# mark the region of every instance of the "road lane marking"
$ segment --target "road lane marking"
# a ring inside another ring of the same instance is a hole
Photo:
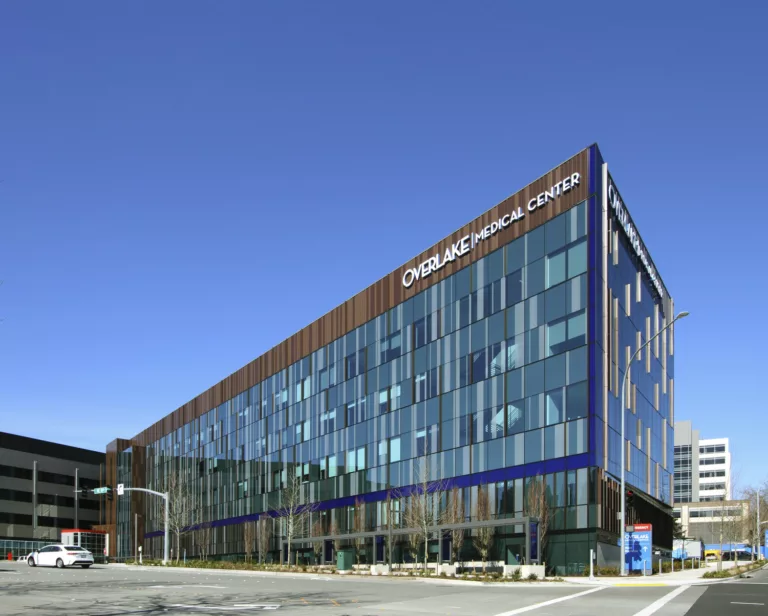
[[[152,586],[148,586],[148,588],[202,588],[219,589],[223,589],[227,587],[215,585],[154,585]]]
[[[742,602],[731,602],[731,604],[746,605],[763,606],[766,604],[762,603],[758,603]]]
[[[513,616],[561,602],[573,599],[606,589],[603,587],[591,588],[591,589],[563,597],[542,602],[518,609],[497,614],[494,616]]]
[[[687,586],[681,586],[672,591],[637,613],[633,616],[649,616],[655,613],[670,601],[691,587],[686,585]]]
[[[175,604],[170,607],[189,609],[201,609],[215,611],[236,611],[248,609],[259,610],[276,610],[281,606],[272,604],[242,604],[231,606],[217,606],[197,605]]]

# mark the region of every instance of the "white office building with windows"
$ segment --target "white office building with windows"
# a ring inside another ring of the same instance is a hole
[[[675,426],[674,441],[674,503],[692,503],[729,500],[733,499],[731,473],[731,455],[728,438],[700,439],[698,430],[694,429],[691,421],[677,421]]]
[[[731,476],[731,455],[728,438],[717,438],[715,439],[703,439],[699,441],[699,470],[698,477],[699,481],[698,492],[700,502],[729,500],[733,499]]]

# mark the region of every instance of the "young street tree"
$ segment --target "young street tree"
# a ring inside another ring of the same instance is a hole
[[[210,523],[203,523],[198,525],[193,534],[193,540],[196,547],[198,559],[199,558],[204,561],[207,560],[208,552],[210,548],[211,534],[211,528]]]
[[[355,500],[353,515],[353,533],[360,533],[365,532],[366,505],[362,498],[358,497]],[[359,567],[360,561],[360,553],[365,549],[365,537],[355,537],[354,540],[355,545],[356,563]]]
[[[441,480],[431,480],[428,458],[424,457],[414,464],[415,489],[407,498],[407,502],[403,516],[403,522],[406,527],[416,529],[414,541],[409,537],[411,545],[423,543],[424,547],[424,558],[423,563],[425,573],[427,569],[429,540],[431,535],[430,527],[439,522],[440,493],[445,491],[445,482]]]
[[[527,496],[528,508],[528,514],[532,517],[538,518],[538,533],[539,549],[544,561],[544,557],[548,538],[547,534],[550,521],[550,508],[547,496],[546,482],[541,475],[531,478],[528,488]]]
[[[323,528],[322,520],[319,517],[312,525],[312,544],[317,564],[321,563],[324,543],[324,538],[325,534]]]
[[[249,521],[243,525],[244,549],[246,562],[250,563],[253,550],[255,535],[255,522]]]
[[[481,557],[484,573],[486,570],[486,562],[493,546],[495,528],[490,526],[478,528],[474,530],[473,542]],[[492,519],[490,501],[488,493],[488,487],[481,485],[477,491],[477,501],[475,509],[475,521],[487,521]]]
[[[269,546],[272,536],[272,519],[267,516],[261,516],[256,523],[256,541],[258,558],[261,565],[266,561],[266,555],[269,550]]]
[[[441,516],[441,523],[447,525],[458,524],[464,522],[464,506],[461,489],[454,487],[447,495],[446,507]],[[465,535],[465,529],[452,529],[449,531],[451,540],[451,559],[454,564],[458,562]]]
[[[283,535],[287,541],[288,566],[292,565],[292,543],[293,539],[306,536],[311,514],[317,508],[316,504],[305,502],[305,490],[301,478],[289,470],[285,488],[281,491],[281,505],[274,511],[280,519],[284,529]]]
[[[390,569],[393,567],[393,536],[392,531],[394,530],[396,521],[396,516],[399,511],[400,502],[399,495],[391,490],[387,492],[387,496],[385,502],[385,510],[386,522],[388,534],[386,540],[387,554],[387,558]]]
[[[338,525],[335,518],[332,518],[329,530],[329,534],[332,536],[337,536],[340,534]],[[333,539],[333,545],[334,551],[337,552],[341,547],[341,539]]]
[[[169,533],[175,537],[176,549],[176,562],[179,561],[181,549],[180,543],[181,537],[192,529],[196,523],[196,512],[194,498],[192,494],[175,472],[167,478],[166,489],[168,500],[163,499],[161,506],[161,520],[165,516],[167,507]]]

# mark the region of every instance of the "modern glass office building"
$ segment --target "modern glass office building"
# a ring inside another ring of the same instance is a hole
[[[653,523],[655,545],[672,549],[672,493],[674,404],[673,327],[666,331],[633,363],[624,407],[627,440],[621,443],[621,381],[631,354],[673,319],[673,303],[595,144],[549,172],[133,438],[114,440],[106,449],[111,482],[164,491],[171,475],[179,476],[194,503],[190,524],[209,526],[206,551],[218,558],[244,554],[243,523],[271,513],[279,506],[281,491],[291,477],[300,477],[325,531],[348,532],[356,502],[365,502],[365,530],[386,532],[386,496],[415,484],[419,468],[425,468],[447,488],[459,487],[467,521],[475,517],[478,490],[488,491],[494,518],[519,520],[528,514],[527,487],[532,480],[545,482],[551,515],[542,559],[557,572],[581,571],[593,547],[601,564],[619,564],[620,448],[625,447],[627,484],[635,494],[627,522]],[[147,555],[162,553],[160,502],[134,492],[113,504],[108,522],[114,526],[112,554],[133,545],[134,527]],[[508,561],[520,557],[521,527],[515,522],[497,529],[493,559]],[[189,532],[184,539],[188,557],[200,551],[199,533]],[[367,562],[383,558],[373,540]],[[273,558],[279,558],[279,529],[273,544]],[[465,541],[466,558],[472,558],[472,541]],[[433,558],[444,556],[432,545]]]

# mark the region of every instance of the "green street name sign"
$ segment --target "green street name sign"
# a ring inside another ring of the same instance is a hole
[[[107,487],[101,487],[93,489],[93,494],[106,494],[111,490]]]

